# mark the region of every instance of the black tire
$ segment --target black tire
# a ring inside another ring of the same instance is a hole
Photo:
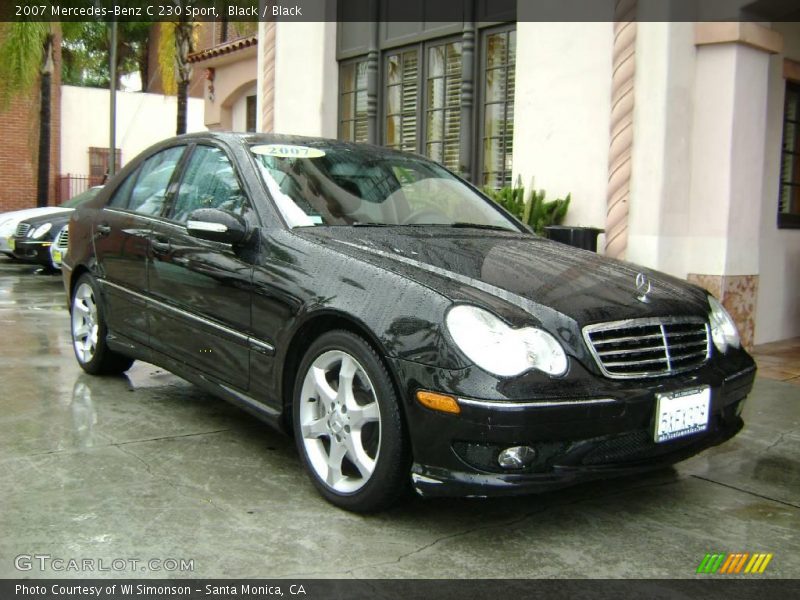
[[[313,342],[300,363],[293,390],[293,426],[297,448],[306,469],[319,493],[335,506],[354,512],[372,512],[384,509],[404,498],[410,488],[410,451],[396,392],[385,366],[373,348],[362,338],[348,331],[339,330],[326,333]],[[312,373],[322,373],[329,388],[319,387]],[[340,392],[342,377],[350,381],[347,391]],[[348,378],[346,370],[353,370],[353,375]],[[329,466],[338,460],[339,468]],[[324,392],[335,392],[335,398]]]
[[[106,375],[119,374],[130,369],[133,359],[113,351],[108,347],[106,340],[107,331],[102,300],[97,283],[91,275],[85,273],[78,278],[70,303],[70,327],[76,359],[83,370],[92,375]]]

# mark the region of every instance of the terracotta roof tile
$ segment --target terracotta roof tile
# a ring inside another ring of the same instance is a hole
[[[230,41],[193,53],[188,56],[188,62],[193,63],[200,62],[218,56],[238,51],[256,45],[258,40],[256,36],[249,36]]]

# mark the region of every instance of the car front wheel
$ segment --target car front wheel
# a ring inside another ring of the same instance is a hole
[[[128,370],[134,361],[130,358],[117,353],[109,349],[106,342],[107,330],[97,284],[90,275],[84,274],[79,278],[74,291],[70,308],[71,318],[71,329],[74,351],[79,364],[83,370],[91,374],[118,374]]]
[[[312,344],[301,363],[295,386],[293,422],[297,447],[316,487],[325,498],[339,507],[356,512],[368,512],[383,509],[400,499],[407,489],[410,465],[408,447],[395,391],[385,367],[371,346],[363,338],[346,331],[334,331],[323,335]]]

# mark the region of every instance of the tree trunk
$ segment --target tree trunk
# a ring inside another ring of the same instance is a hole
[[[179,135],[186,133],[187,127],[187,114],[188,92],[189,83],[184,81],[179,81],[177,84],[177,127],[176,134]]]
[[[44,43],[44,60],[41,73],[40,86],[39,143],[37,162],[37,207],[44,207],[48,205],[49,197],[50,155],[51,127],[51,84],[53,68],[53,35],[48,35]]]
[[[177,135],[186,133],[187,125],[187,115],[188,89],[191,81],[192,65],[188,61],[188,56],[193,50],[193,36],[194,24],[189,21],[185,10],[175,28],[175,46],[176,52],[175,56],[177,75]],[[191,1],[187,1],[186,6],[191,5]]]
[[[150,84],[149,78],[150,74],[149,66],[150,40],[148,37],[143,44],[144,48],[139,56],[138,65],[142,85],[141,92],[149,92]]]

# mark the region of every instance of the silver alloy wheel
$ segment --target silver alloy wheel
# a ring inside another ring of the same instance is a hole
[[[316,475],[331,489],[340,493],[353,493],[365,485],[373,473],[377,464],[381,435],[380,411],[373,385],[361,364],[352,356],[342,351],[332,350],[322,354],[314,360],[305,375],[299,399],[300,429],[307,458]]]
[[[77,357],[81,363],[86,364],[94,358],[98,340],[98,329],[97,308],[92,287],[87,283],[81,283],[78,287],[73,298],[71,323],[73,342]]]

